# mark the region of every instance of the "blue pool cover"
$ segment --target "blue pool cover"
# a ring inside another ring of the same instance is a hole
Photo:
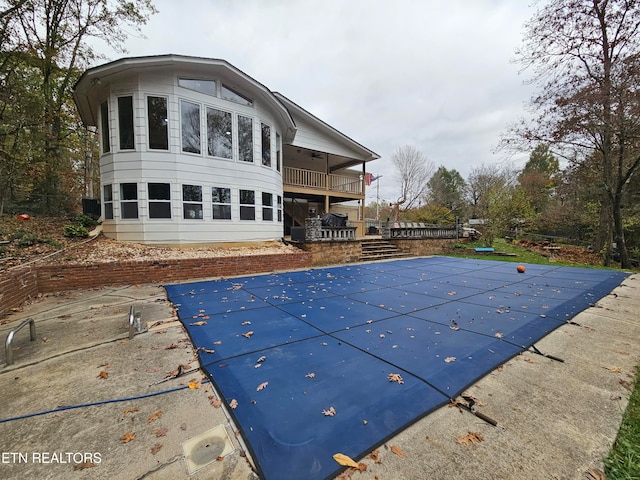
[[[331,479],[342,469],[332,457],[337,452],[358,459],[406,427],[457,396],[476,381],[564,323],[617,287],[627,274],[611,271],[529,264],[525,273],[518,274],[514,263],[441,257],[398,260],[165,286],[168,295],[199,353],[201,364],[227,404],[238,404],[230,410],[263,479]],[[403,383],[388,380],[389,374],[399,374]]]

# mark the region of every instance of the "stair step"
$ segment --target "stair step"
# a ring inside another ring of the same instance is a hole
[[[365,261],[407,257],[412,255],[404,253],[393,244],[385,240],[379,239],[372,239],[370,240],[364,240],[361,244],[362,248],[360,258],[361,261]]]

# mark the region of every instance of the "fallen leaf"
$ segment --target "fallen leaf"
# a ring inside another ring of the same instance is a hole
[[[220,408],[221,406],[221,401],[214,395],[209,395],[208,398],[211,404],[214,408]]]
[[[219,345],[222,344],[222,341],[219,340],[212,343],[215,345]]]
[[[606,480],[606,476],[605,473],[598,469],[594,468],[590,468],[585,472],[586,480]]]
[[[159,427],[161,428],[158,428],[151,430],[151,434],[155,435],[157,437],[161,437],[166,436],[167,432],[168,432],[168,428],[164,427]]]
[[[249,331],[243,334],[241,335],[246,338],[250,338],[254,333],[253,331]]]
[[[107,372],[103,370],[97,376],[97,378],[108,379],[108,375],[109,376]]]
[[[78,470],[83,470],[89,468],[95,467],[97,465],[92,462],[88,461],[74,465],[73,469],[77,471]]]
[[[262,382],[256,389],[256,391],[260,391],[266,388],[268,384],[268,382]]]
[[[265,361],[266,361],[266,356],[262,356],[257,359],[257,363],[261,363]]]
[[[495,335],[496,338],[502,338],[505,336],[502,333],[498,332]]]
[[[147,422],[148,423],[150,423],[158,419],[162,416],[162,410],[161,412],[160,410],[153,413],[148,417]]]
[[[337,412],[333,406],[332,406],[328,409],[330,410],[322,410],[323,415],[328,416],[335,416]]]
[[[237,400],[236,399],[232,399],[229,404],[230,408],[234,409],[237,408],[238,404]]]
[[[197,389],[201,388],[201,382],[193,380],[188,383],[188,388],[191,389]]]
[[[243,326],[252,324],[251,323],[251,321],[245,321],[240,324]]]
[[[216,351],[212,349],[208,349],[204,347],[197,347],[196,351],[201,351],[208,354],[214,354],[215,352]]]
[[[396,382],[399,384],[404,384],[404,382],[400,374],[394,373],[390,373],[388,376],[388,380],[391,382]]]
[[[445,363],[451,363],[456,361],[456,357],[448,357],[444,359]]]
[[[622,371],[623,370],[619,367],[612,367],[607,369],[613,373],[621,373]]]
[[[258,363],[254,365],[254,369],[255,367],[256,369],[261,367],[263,365],[260,363]]]
[[[110,363],[104,363],[102,364],[97,366],[97,368],[101,368],[108,369],[110,367]]]
[[[313,378],[315,377],[315,373],[311,372],[307,374],[304,376],[307,378]]]
[[[377,450],[373,450],[368,456],[369,458],[373,460],[375,464],[380,464],[381,462],[378,455],[379,455],[379,450],[375,449]]]
[[[132,431],[129,431],[120,437],[121,442],[124,443],[128,443],[134,439],[136,435],[136,433]]]
[[[152,455],[156,455],[162,447],[162,444],[160,443],[156,443],[151,449],[151,451]]]
[[[483,436],[479,433],[475,432],[468,432],[468,434],[456,440],[457,444],[468,446],[472,445],[476,445],[480,442],[484,440]]]
[[[394,445],[395,446],[391,446],[390,448],[392,452],[393,453],[399,456],[404,457],[406,458],[407,456],[400,448]]]
[[[631,383],[625,380],[621,379],[620,378],[619,382],[623,387],[629,391],[632,391],[633,388]]]
[[[139,409],[138,407],[133,407],[131,408],[125,409],[123,413],[125,414],[125,415],[130,413],[134,413],[140,410]]]
[[[195,323],[190,323],[191,326],[202,326],[207,324],[207,322],[203,320],[204,321],[193,322]]]
[[[453,326],[449,326],[450,329],[456,331],[460,330],[460,327],[455,326],[451,325]]]
[[[629,355],[629,352],[621,350],[614,350],[615,353],[618,353],[622,355]]]
[[[164,348],[167,350],[176,349],[180,346],[174,343],[173,343],[168,346]]]
[[[333,455],[334,460],[341,465],[356,468],[358,468],[358,463],[357,463],[352,459],[346,455],[339,453],[337,453]]]

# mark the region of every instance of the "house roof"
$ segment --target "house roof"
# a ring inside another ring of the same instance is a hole
[[[278,92],[273,93],[286,107],[292,114],[295,122],[295,117],[302,118],[333,140],[346,146],[352,150],[359,153],[361,157],[360,161],[371,161],[381,158],[378,154],[362,145],[309,112],[285,96]],[[337,168],[343,168],[350,165],[342,164]],[[296,145],[295,138],[291,145]]]
[[[255,98],[260,100],[280,121],[284,128],[282,133],[285,142],[291,142],[295,136],[296,126],[289,112],[267,87],[229,63],[226,60],[168,54],[166,55],[124,58],[95,67],[86,70],[76,83],[73,92],[74,99],[83,122],[87,125],[97,126],[99,113],[94,106],[96,102],[91,100],[95,96],[112,81],[119,80],[124,76],[130,74],[134,75],[139,72],[149,69],[176,68],[182,68],[190,74],[213,75],[250,94]]]
[[[99,115],[94,97],[101,97],[101,92],[112,82],[148,69],[179,68],[190,74],[214,76],[249,93],[266,105],[276,116],[284,127],[282,134],[284,143],[295,145],[295,137],[297,129],[294,116],[309,123],[333,141],[345,146],[359,155],[358,161],[354,162],[336,160],[340,169],[360,162],[378,159],[380,156],[315,116],[278,92],[273,92],[256,80],[223,59],[218,59],[170,54],[163,55],[123,58],[86,70],[74,86],[73,96],[82,120],[86,125],[97,126]]]

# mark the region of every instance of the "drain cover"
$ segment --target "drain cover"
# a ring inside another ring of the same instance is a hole
[[[188,440],[184,441],[182,445],[188,470],[190,474],[194,473],[198,470],[215,461],[219,457],[223,457],[234,451],[233,445],[223,424],[216,427]]]

